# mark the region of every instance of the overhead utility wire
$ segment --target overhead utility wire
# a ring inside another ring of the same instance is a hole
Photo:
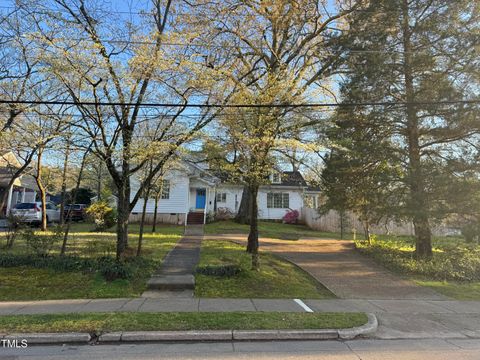
[[[204,43],[196,43],[162,42],[162,46],[171,47],[197,47],[211,49],[240,49],[251,50],[252,47],[245,45],[210,44]],[[325,52],[331,54],[357,53],[359,54],[364,53],[397,54],[405,54],[409,53],[414,54],[431,54],[427,51],[417,50],[412,51],[394,50],[372,50],[366,49],[362,50],[358,49],[352,49],[332,50],[325,49]],[[101,42],[110,44],[135,45],[156,45],[156,43],[151,41],[133,40],[124,39],[126,40],[114,39],[99,39]],[[56,38],[53,40],[62,41],[67,41],[80,42],[84,41],[88,42],[92,40],[88,38]],[[443,56],[447,56],[454,55],[454,53],[444,53]],[[262,46],[265,44],[259,44]]]
[[[197,108],[308,108],[337,107],[375,106],[393,106],[422,105],[433,105],[476,104],[480,103],[480,99],[464,100],[430,101],[402,102],[373,102],[351,103],[304,103],[290,104],[286,103],[276,104],[189,104],[167,103],[139,103],[105,102],[86,102],[64,101],[49,101],[27,100],[4,100],[0,99],[0,104],[20,104],[43,105],[67,105],[100,106],[120,106],[135,107],[135,106],[156,108],[154,107]]]
[[[130,16],[134,15],[149,16],[153,17],[157,15],[151,11],[153,10],[151,9],[136,11],[123,11],[108,9],[100,9],[99,13],[117,14],[130,15]],[[354,9],[337,9],[340,11],[351,11],[344,16],[346,16],[354,12],[366,13],[383,14],[398,14],[400,10],[387,10],[378,8],[374,10],[365,9],[359,8]],[[252,13],[230,13],[231,17],[250,18],[265,18],[265,15]],[[70,14],[67,9],[57,8],[51,9],[38,9],[31,12],[37,14],[44,14],[48,11],[62,13]],[[172,12],[168,15],[172,17],[174,16],[191,18],[193,14],[186,12]],[[0,9],[11,10],[19,10],[20,8],[13,6],[6,6],[0,5]],[[325,12],[324,16],[330,16],[333,14]],[[217,14],[208,13],[212,16]]]

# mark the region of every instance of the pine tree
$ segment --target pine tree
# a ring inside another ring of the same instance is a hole
[[[399,202],[400,208],[398,213],[407,216],[414,223],[417,257],[428,257],[432,256],[431,235],[431,220],[445,216],[446,212],[437,212],[446,190],[450,191],[455,182],[450,180],[457,175],[453,172],[444,171],[446,162],[451,162],[461,156],[460,148],[473,139],[480,129],[478,118],[478,106],[471,103],[444,103],[459,100],[478,99],[478,68],[479,5],[477,1],[422,0],[383,0],[370,3],[366,9],[352,13],[348,19],[348,33],[342,46],[348,49],[347,79],[342,83],[341,92],[345,103],[385,102],[401,104],[393,106],[349,106],[356,122],[363,117],[368,119],[367,131],[377,134],[379,129],[389,129],[385,134],[393,146],[387,153],[389,161],[402,164],[402,172],[397,185],[406,196]],[[380,161],[385,152],[381,150],[378,154]],[[359,160],[362,153],[353,153]],[[440,179],[430,174],[440,174]],[[452,186],[439,186],[439,183],[447,184]]]

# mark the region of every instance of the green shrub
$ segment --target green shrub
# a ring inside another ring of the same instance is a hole
[[[370,245],[364,241],[356,241],[356,247],[360,251],[371,256],[388,268],[403,273],[424,276],[436,280],[476,281],[480,280],[480,249],[478,246],[468,245],[445,246],[435,251],[431,259],[416,259],[413,244],[409,244],[404,241],[394,241],[377,240]]]
[[[98,201],[89,206],[86,210],[87,215],[91,218],[95,225],[95,231],[103,231],[111,227],[115,224],[116,218],[116,211],[111,207],[109,207],[107,203],[103,201]]]
[[[38,256],[48,256],[48,255],[56,244],[63,240],[63,229],[59,226],[54,228],[52,233],[44,233],[36,232],[31,228],[27,227],[22,230],[22,236],[24,239],[28,248],[32,251]]]
[[[75,256],[51,256],[47,257],[43,256],[34,256],[26,254],[22,255],[18,254],[12,254],[8,253],[0,255],[0,267],[6,267],[29,266],[36,268],[49,268],[60,271],[91,271],[95,269],[95,261],[87,258],[82,258]]]
[[[131,265],[123,261],[119,261],[111,257],[102,257],[98,259],[99,268],[98,268],[101,275],[108,281],[112,281],[118,279],[128,279],[133,277],[134,272]]]
[[[6,222],[7,226],[4,233],[6,241],[6,248],[10,250],[13,246],[16,239],[21,232],[24,227],[23,223],[22,223],[20,218],[10,213],[6,219]]]
[[[35,268],[47,268],[59,271],[81,271],[87,273],[98,272],[108,281],[119,279],[130,279],[135,276],[139,276],[154,269],[159,264],[152,260],[141,258],[128,258],[123,261],[117,261],[114,257],[105,256],[98,258],[83,258],[76,256],[40,256],[36,255],[3,253],[5,254],[0,254],[0,267],[10,267],[27,266]]]
[[[196,271],[197,273],[209,276],[228,277],[234,276],[240,273],[242,268],[238,265],[234,264],[224,264],[226,265],[221,265],[215,266],[209,265],[201,267],[198,267]]]
[[[466,242],[471,243],[480,236],[480,223],[478,222],[471,222],[462,226],[461,231],[466,241]]]

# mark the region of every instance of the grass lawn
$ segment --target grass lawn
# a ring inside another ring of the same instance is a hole
[[[367,321],[367,316],[363,313],[297,313],[265,312],[257,313],[253,312],[179,313],[128,313],[94,313],[72,314],[36,315],[17,315],[0,317],[0,333],[31,332],[86,332],[98,334],[115,331],[192,330],[233,330],[242,329],[246,330],[263,329],[330,329],[349,328],[364,325]]]
[[[480,281],[472,282],[439,281],[427,280],[415,280],[416,283],[422,286],[430,287],[431,288],[439,293],[457,300],[462,300],[466,301],[471,300],[480,300]]]
[[[251,271],[251,256],[245,252],[245,247],[228,241],[206,240],[202,242],[201,257],[199,266],[215,266],[233,264],[237,265],[242,269],[238,275],[226,277],[196,274],[195,278],[196,282],[195,295],[199,297],[256,298],[309,298],[314,299],[335,298],[333,294],[317,282],[309,275],[294,265],[271,254],[263,252],[260,253],[260,272]]]
[[[432,241],[433,251],[433,258],[429,260],[417,260],[414,253],[415,247],[415,241],[413,237],[403,236],[388,236],[378,235],[370,246],[363,241],[356,241],[357,250],[371,257],[384,266],[395,272],[408,278],[420,285],[428,287],[446,296],[459,300],[480,300],[480,244],[467,244],[461,237],[433,237]]]
[[[297,240],[302,237],[316,237],[339,238],[339,234],[332,233],[320,232],[311,229],[304,225],[299,225],[285,224],[277,222],[259,221],[259,235],[262,237],[287,240]],[[225,221],[218,221],[205,225],[205,234],[217,234],[240,233],[248,234],[249,230],[249,225],[239,224],[231,220]]]
[[[180,226],[157,226],[157,232],[153,234],[147,231],[144,235],[143,246],[143,256],[152,261],[153,267],[143,268],[134,274],[133,278],[126,280],[120,279],[108,282],[100,275],[93,272],[71,271],[57,271],[53,269],[37,268],[30,266],[23,266],[0,268],[0,301],[40,300],[70,298],[95,298],[128,297],[139,296],[145,289],[147,280],[169,250],[171,250],[181,236],[184,228]],[[73,223],[70,232],[67,255],[76,255],[81,257],[94,258],[107,255],[114,256],[116,236],[113,228],[103,232],[92,232],[93,225],[88,223]],[[13,248],[8,251],[14,254],[24,254],[30,252],[23,239],[17,239]],[[130,225],[130,246],[133,253],[136,248],[138,239],[138,225]],[[59,254],[61,244],[56,244],[51,255]],[[0,233],[0,244],[5,243]]]

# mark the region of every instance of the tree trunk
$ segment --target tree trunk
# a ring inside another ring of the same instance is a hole
[[[125,254],[125,251],[128,245],[128,226],[130,211],[130,204],[126,189],[119,188],[118,191],[117,218],[117,238],[116,257],[118,261],[123,258]]]
[[[66,199],[66,183],[68,164],[69,157],[70,151],[70,141],[68,138],[66,145],[64,162],[63,167],[62,178],[61,193],[60,214],[60,224],[63,225],[65,221],[64,216],[65,205]],[[73,204],[76,201],[72,201]]]
[[[368,242],[369,245],[371,245],[370,228],[369,220],[367,219],[365,220],[364,221],[364,232],[365,238]]]
[[[155,201],[154,210],[153,221],[152,228],[151,232],[154,233],[156,232],[157,213],[158,209],[158,205],[160,194],[155,194]]]
[[[42,216],[41,219],[41,231],[47,231],[47,224],[46,201],[46,190],[43,184],[42,179],[42,162],[43,150],[41,147],[38,151],[37,160],[37,170],[35,176],[36,183],[39,190],[40,195]]]
[[[99,162],[99,164],[97,176],[97,190],[96,188],[97,194],[97,199],[98,201],[102,201],[102,197],[101,193],[102,189],[102,168],[103,166],[101,162]]]
[[[150,186],[148,186],[145,192],[145,197],[143,206],[141,219],[139,233],[138,243],[136,256],[139,257],[141,254],[142,245],[144,228],[146,213],[147,205],[150,192]]]
[[[427,258],[432,256],[431,233],[428,216],[428,209],[427,198],[425,188],[425,178],[422,170],[421,159],[421,150],[419,140],[419,122],[415,105],[414,79],[413,78],[411,53],[412,49],[411,40],[411,32],[409,22],[409,7],[408,0],[403,0],[402,8],[403,14],[403,31],[404,61],[404,70],[406,101],[407,124],[406,135],[407,135],[409,164],[408,175],[408,183],[410,190],[410,203],[409,205],[414,226],[416,239],[416,255],[421,258]]]
[[[250,201],[249,200],[250,227],[250,231],[248,237],[247,252],[251,254],[252,258],[252,270],[259,270],[259,257],[258,250],[259,246],[258,237],[258,202],[257,204],[258,185],[252,185],[248,188]]]
[[[339,211],[340,223],[340,239],[344,239],[344,224],[345,212],[343,211]]]
[[[251,202],[250,191],[248,186],[244,186],[242,194],[242,196],[239,208],[234,220],[238,223],[243,224],[250,224],[251,216],[250,205]]]
[[[80,187],[87,156],[91,148],[91,144],[90,146],[83,155],[76,184],[72,196],[72,204],[76,203],[77,194]],[[67,222],[65,230],[60,254],[61,256],[65,255],[70,227],[72,220],[70,214],[72,207],[70,207],[67,213]]]

